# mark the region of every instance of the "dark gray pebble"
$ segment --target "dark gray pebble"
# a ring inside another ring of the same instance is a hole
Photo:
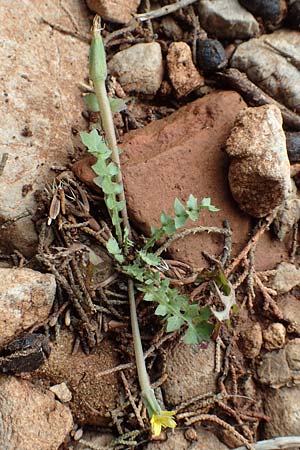
[[[286,132],[286,140],[288,156],[291,163],[296,163],[300,162],[300,132]]]
[[[282,21],[285,16],[287,9],[286,0],[239,0],[240,4],[254,15],[262,18],[264,22],[270,23],[274,25],[278,25]]]
[[[217,40],[213,39],[209,39],[201,40],[199,39],[197,43],[197,64],[199,69],[206,73],[212,73],[223,68],[227,65],[227,59],[224,48],[221,43]]]
[[[288,26],[295,29],[300,29],[300,0],[297,0],[292,3],[291,4],[288,10],[288,12],[286,20]]]

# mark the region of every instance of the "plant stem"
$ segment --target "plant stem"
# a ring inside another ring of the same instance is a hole
[[[124,200],[124,205],[121,212],[124,227],[127,227],[129,232],[129,238],[131,237],[131,233],[127,210],[125,195],[118,148],[114,125],[110,106],[107,94],[105,83],[107,72],[105,54],[104,52],[104,59],[95,54],[100,46],[104,47],[103,44],[99,29],[100,28],[99,17],[95,16],[93,24],[92,33],[91,59],[93,59],[90,63],[91,68],[90,70],[95,92],[100,110],[100,114],[105,135],[109,147],[112,152],[112,161],[119,167],[119,171],[116,177],[116,182],[122,187],[122,191],[119,195],[119,200]],[[97,58],[99,58],[99,66],[98,63]]]
[[[137,315],[135,299],[134,292],[134,284],[132,279],[128,279],[128,293],[129,297],[130,309],[131,324],[134,347],[136,363],[137,370],[139,382],[143,397],[146,403],[146,405],[152,412],[159,412],[159,406],[156,399],[153,391],[151,387],[149,377],[146,368],[142,345]]]
[[[131,230],[126,205],[126,200],[124,191],[119,154],[112,115],[105,84],[107,73],[105,52],[100,32],[100,18],[95,15],[92,31],[92,42],[90,52],[90,76],[93,82],[96,96],[98,101],[102,123],[108,145],[112,153],[112,160],[119,168],[119,172],[116,176],[117,183],[122,187],[122,191],[118,198],[124,201],[124,206],[121,212],[123,220],[123,224],[128,230],[128,236],[131,237]],[[147,406],[151,413],[160,411],[160,408],[155,397],[154,392],[151,387],[146,368],[141,339],[138,322],[134,291],[134,284],[132,279],[128,279],[128,290],[132,331],[138,377],[143,397]]]
[[[143,352],[138,322],[135,300],[134,291],[134,285],[133,280],[129,279],[128,282],[128,290],[130,307],[131,323],[136,361],[137,370],[141,389],[143,391],[148,388],[150,384],[148,375],[146,369]]]

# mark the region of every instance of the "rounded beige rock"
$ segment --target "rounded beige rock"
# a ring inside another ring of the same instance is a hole
[[[252,216],[260,218],[265,216],[271,212],[287,198],[291,190],[290,166],[286,148],[285,134],[282,128],[282,120],[281,113],[278,107],[274,105],[265,105],[260,107],[246,109],[239,114],[226,144],[226,150],[231,159],[228,176],[231,192],[240,209]]]
[[[169,47],[167,58],[167,63],[170,80],[176,93],[177,97],[185,96],[204,84],[204,78],[200,75],[193,62],[191,48],[184,42],[173,42]]]
[[[286,330],[284,326],[280,323],[274,323],[269,325],[267,329],[263,331],[263,335],[264,347],[268,350],[273,350],[278,349],[283,347],[285,343],[286,334]]]
[[[157,42],[153,42],[149,43],[141,43],[132,46],[115,54],[108,64],[108,67],[111,75],[116,76],[123,89],[128,93],[133,93],[131,92],[153,95],[158,91],[162,82],[164,69],[161,48]]]
[[[262,336],[262,331],[260,326],[258,323],[254,323],[241,332],[240,341],[239,345],[242,352],[246,358],[252,359],[257,357],[260,353],[263,341]]]

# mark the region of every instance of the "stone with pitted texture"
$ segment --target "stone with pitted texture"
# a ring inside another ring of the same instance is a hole
[[[270,417],[270,421],[265,422],[262,432],[262,439],[268,439],[279,436],[300,436],[300,402],[298,401],[300,394],[300,386],[294,386],[292,387],[287,387],[277,390],[272,389],[272,390],[265,391],[265,397],[264,410],[266,415]],[[292,450],[296,450],[293,446],[293,448],[288,447]]]
[[[287,153],[284,133],[282,127],[282,120],[281,113],[278,107],[274,105],[265,105],[257,108],[249,108],[239,114],[226,144],[226,150],[231,159],[228,176],[231,191],[234,198],[243,211],[255,217],[264,217],[287,199],[292,188],[290,174],[290,166]]]
[[[0,408],[1,412],[0,431],[0,448],[4,450],[14,450],[18,449],[27,450],[58,450],[73,428],[73,419],[69,408],[54,399],[54,394],[49,391],[46,391],[26,381],[12,377],[0,376]]]
[[[207,347],[199,345],[188,345],[181,343],[176,346],[168,356],[166,368],[167,379],[162,387],[165,397],[170,405],[174,406],[194,396],[211,392],[215,392],[216,388],[216,383],[218,375],[215,371],[214,366],[215,343],[210,342]],[[186,371],[186,367],[189,367],[189,372]]]
[[[275,350],[268,352],[261,357],[261,361],[257,361],[257,376],[260,383],[276,389],[294,384],[300,385],[300,339],[298,338],[290,341],[284,348]]]
[[[286,333],[286,329],[283,324],[279,323],[272,323],[264,330],[263,331],[263,335],[264,347],[269,351],[278,349],[283,347],[285,343]]]
[[[204,78],[200,75],[193,62],[191,48],[184,42],[173,42],[169,47],[167,58],[168,73],[172,84],[178,98],[179,97],[186,96],[191,92],[204,84]]]
[[[0,314],[1,318],[0,327],[0,347],[4,346],[8,343],[15,337],[34,324],[42,322],[47,319],[53,304],[56,290],[56,286],[55,277],[51,274],[45,274],[29,269],[20,269],[0,268],[0,275],[1,282],[0,287]]]

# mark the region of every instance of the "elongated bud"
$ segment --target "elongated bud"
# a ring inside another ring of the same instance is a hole
[[[92,40],[90,48],[89,69],[91,79],[94,83],[101,80],[104,81],[107,76],[107,69],[105,51],[103,41],[101,35],[100,17],[96,15],[93,22],[92,31]]]

